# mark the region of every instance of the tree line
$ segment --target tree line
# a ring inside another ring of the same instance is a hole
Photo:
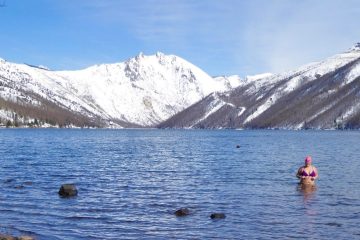
[[[72,125],[80,127],[102,127],[104,124],[99,117],[90,118],[61,107],[52,102],[45,99],[39,96],[32,94],[31,97],[36,99],[40,104],[35,105],[24,101],[18,98],[14,101],[8,100],[0,97],[0,110],[4,110],[8,117],[0,119],[0,125],[8,127],[19,127],[23,126],[36,127],[46,124],[54,126],[65,127]]]

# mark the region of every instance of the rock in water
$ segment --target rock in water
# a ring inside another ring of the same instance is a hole
[[[9,183],[15,182],[15,179],[7,179],[3,182],[7,184],[8,183]]]
[[[240,148],[240,145],[236,145],[236,148]]]
[[[0,240],[35,240],[35,238],[29,236],[25,236],[15,237],[13,236],[0,234]]]
[[[63,184],[60,189],[58,193],[59,193],[60,196],[65,197],[69,197],[76,196],[78,192],[75,185],[73,184]]]
[[[223,219],[227,216],[223,213],[212,213],[210,216],[211,219]]]
[[[188,208],[182,208],[178,209],[176,212],[175,210],[175,215],[179,217],[186,216],[190,214],[190,212]]]
[[[0,234],[0,240],[15,240],[15,237],[14,237],[7,235]]]
[[[18,240],[35,240],[35,238],[28,236],[21,236],[16,239]]]

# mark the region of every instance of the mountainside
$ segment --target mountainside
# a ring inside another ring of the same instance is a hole
[[[141,54],[124,62],[111,64],[103,64],[76,71],[52,71],[43,67],[12,63],[0,59],[0,126],[24,125],[35,126],[141,127],[180,128],[279,128],[294,129],[319,128],[324,129],[347,128],[360,128],[360,42],[349,50],[320,62],[308,64],[296,70],[280,74],[263,74],[241,78],[237,75],[228,77],[224,76],[213,78],[194,65],[177,56],[158,53],[149,57]]]
[[[298,69],[283,74],[269,75],[245,82],[235,89],[222,93],[214,93],[160,124],[159,127],[164,128],[170,127],[179,128],[284,128],[288,129],[319,128],[323,129],[346,128],[360,128],[360,42],[348,51],[329,58],[324,61],[309,64]]]
[[[51,71],[43,67],[37,67],[24,64],[10,63],[4,60],[0,60],[0,117],[3,122],[10,119],[33,123],[38,119],[51,124],[105,127],[111,125],[119,127],[151,127],[163,121],[213,92],[228,90],[240,85],[240,79],[231,81],[224,78],[214,79],[197,67],[181,58],[173,55],[166,55],[159,53],[148,57],[141,54],[125,62],[120,63],[96,65],[83,70],[73,71]]]
[[[0,60],[0,124],[9,126],[14,125],[16,126],[21,125],[37,126],[42,125],[48,126],[55,125],[63,126],[67,125],[88,126],[104,126],[100,119],[83,107],[84,103],[71,92],[51,80],[46,74],[45,70],[40,69],[21,64],[15,64],[9,63],[4,60]]]

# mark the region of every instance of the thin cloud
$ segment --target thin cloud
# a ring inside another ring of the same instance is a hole
[[[269,69],[273,72],[280,72],[292,69],[306,63],[321,60],[332,55],[345,50],[344,46],[350,47],[358,37],[360,41],[360,36],[355,30],[360,15],[359,8],[350,8],[342,1],[300,1],[295,4],[287,2],[287,4],[282,1],[277,1],[277,4],[268,7],[268,14],[263,15],[261,20],[254,23],[247,28],[246,35],[246,41],[249,47],[254,50],[253,54],[259,59],[265,59],[264,67]],[[348,1],[347,3],[357,5],[355,2]]]
[[[236,36],[237,28],[242,25],[237,22],[239,11],[237,1],[232,0],[218,1],[211,0],[205,1],[194,1],[186,0],[182,1],[172,0],[146,0],[142,1],[121,2],[117,1],[90,1],[86,2],[86,12],[81,16],[89,20],[89,16],[95,22],[100,21],[106,24],[111,24],[124,26],[139,39],[150,44],[154,42],[159,42],[171,44],[186,44],[190,45],[195,42],[200,41],[207,43],[214,43],[222,44],[239,40]]]
[[[74,1],[66,0],[64,5],[57,3],[64,11],[66,16],[70,17],[89,25],[97,33],[102,29],[109,29],[104,37],[96,36],[94,41],[104,41],[104,45],[110,45],[116,42],[121,46],[123,37],[127,38],[127,42],[122,47],[133,51],[138,50],[150,53],[157,51],[176,54],[198,65],[207,72],[214,75],[233,74],[245,75],[266,72],[281,72],[285,70],[293,69],[303,64],[322,59],[344,50],[360,39],[356,24],[360,21],[360,4],[355,0],[342,1],[338,0],[310,0],[298,1],[276,0],[263,0],[242,1],[232,0],[181,0],[136,0],[128,1],[108,0]],[[107,49],[109,55],[114,54]],[[115,48],[121,51],[120,47]]]

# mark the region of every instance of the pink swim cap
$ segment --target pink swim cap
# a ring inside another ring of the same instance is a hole
[[[305,159],[305,162],[308,163],[312,162],[312,160],[311,156],[307,156]]]

